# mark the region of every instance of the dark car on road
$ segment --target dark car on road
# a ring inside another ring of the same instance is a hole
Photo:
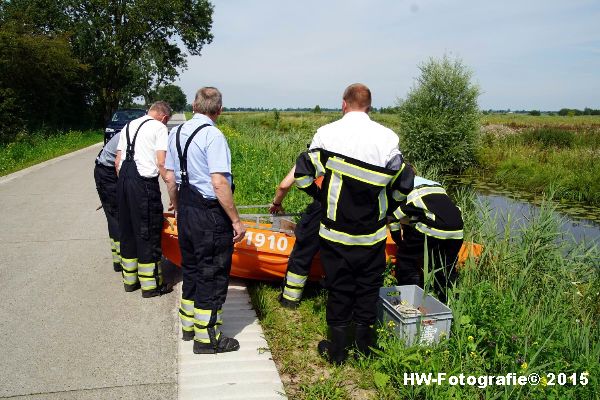
[[[128,122],[143,116],[146,115],[146,110],[142,109],[119,109],[113,114],[112,118],[107,125],[105,129],[104,142],[107,143],[113,136],[121,131],[121,130]]]

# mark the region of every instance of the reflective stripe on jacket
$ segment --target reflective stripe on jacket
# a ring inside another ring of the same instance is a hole
[[[407,196],[413,186],[414,174],[411,168],[407,168],[403,161],[398,164],[398,169],[394,169],[376,166],[348,157],[321,149],[314,149],[303,153],[297,159],[295,177],[298,187],[320,201],[323,206],[321,221],[320,236],[331,241],[349,245],[371,245],[386,239],[386,217],[392,190]],[[314,180],[323,175],[322,188],[318,188]]]

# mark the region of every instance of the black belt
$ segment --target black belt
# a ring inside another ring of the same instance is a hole
[[[101,163],[97,160],[95,160],[95,165],[99,167],[105,168],[106,169],[110,169],[114,170],[115,169],[114,165],[112,166],[107,166]]]
[[[158,182],[158,175],[154,177],[146,177],[140,176],[141,179],[145,181],[154,182],[154,181]]]

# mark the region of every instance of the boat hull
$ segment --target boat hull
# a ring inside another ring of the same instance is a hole
[[[268,281],[281,281],[285,274],[290,254],[295,243],[294,234],[269,230],[271,224],[262,224],[254,227],[248,227],[245,238],[240,242],[235,244],[232,260],[231,276],[241,278]],[[181,255],[178,242],[177,226],[173,214],[165,213],[165,220],[162,233],[162,248],[163,256],[177,266],[181,266]],[[463,246],[459,255],[459,263],[464,263],[469,254],[480,255],[482,246],[475,244],[468,244]],[[317,281],[323,277],[323,267],[318,253],[313,260],[309,280]],[[388,231],[386,246],[386,257],[394,263],[397,248]]]

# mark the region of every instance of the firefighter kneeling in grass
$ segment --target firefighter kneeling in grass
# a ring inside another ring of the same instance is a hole
[[[397,222],[390,224],[392,237],[398,246],[396,276],[399,285],[409,285],[414,284],[424,288],[424,268],[433,273],[435,280],[434,288],[436,293],[441,301],[447,303],[447,289],[454,284],[458,276],[456,269],[457,257],[463,242],[463,222],[460,209],[453,203],[442,186],[437,182],[416,175],[414,182],[414,188],[406,197],[398,192],[393,193],[393,197],[400,202],[393,215]],[[399,221],[406,222],[401,229]],[[425,266],[426,255],[428,262]]]

